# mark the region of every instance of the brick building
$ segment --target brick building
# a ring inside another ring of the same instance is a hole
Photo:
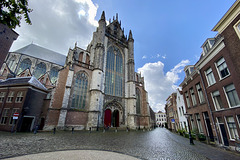
[[[239,85],[240,77],[240,45],[240,1],[237,0],[213,29],[213,31],[218,31],[216,37],[207,39],[202,46],[203,51],[199,60],[194,66],[189,66],[185,68],[186,76],[181,85],[183,90],[187,113],[191,114],[196,126],[192,126],[192,129],[197,128],[199,132],[203,129],[203,133],[212,140],[214,140],[221,145],[230,146],[234,146],[235,138],[239,137],[240,133],[240,103],[239,99],[240,91],[240,83]],[[188,73],[190,68],[191,73]],[[199,116],[200,121],[197,120]],[[204,98],[204,101],[200,100]],[[212,129],[212,135],[210,134]]]
[[[167,98],[166,102],[167,100],[165,107],[166,115],[166,119],[168,127],[168,129],[172,130],[173,131],[177,131],[179,128],[179,121],[177,107],[177,93],[173,93]]]
[[[14,31],[11,29],[6,25],[0,23],[0,67],[1,67],[7,55],[14,40],[16,40],[18,38],[18,34]]]
[[[19,78],[11,78],[4,80],[0,82],[0,130],[9,131],[32,131],[37,125],[41,126],[43,122],[42,117],[44,120],[43,109],[43,104],[45,99],[48,92],[46,88],[34,77],[23,77]],[[19,113],[18,119],[13,119],[13,113]]]

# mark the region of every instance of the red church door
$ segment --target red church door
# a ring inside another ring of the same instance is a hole
[[[111,110],[110,109],[106,109],[105,111],[104,120],[104,126],[106,126],[107,128],[107,126],[111,127]]]

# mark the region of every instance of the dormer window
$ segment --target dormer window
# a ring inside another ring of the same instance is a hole
[[[206,53],[210,50],[210,46],[209,43],[206,43],[203,47],[204,52]]]
[[[189,69],[186,70],[186,75],[189,76],[190,74]]]

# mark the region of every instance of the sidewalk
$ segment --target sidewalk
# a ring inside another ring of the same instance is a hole
[[[80,160],[78,159],[85,160],[114,160],[112,159],[121,160],[137,160],[139,159],[127,155],[114,152],[105,151],[89,150],[72,150],[68,151],[64,151],[50,152],[36,154],[32,154],[18,157],[4,159],[7,160],[49,160]]]

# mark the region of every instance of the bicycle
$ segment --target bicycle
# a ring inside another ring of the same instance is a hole
[[[235,141],[235,150],[238,152],[240,152],[240,139],[238,138],[236,138]]]

